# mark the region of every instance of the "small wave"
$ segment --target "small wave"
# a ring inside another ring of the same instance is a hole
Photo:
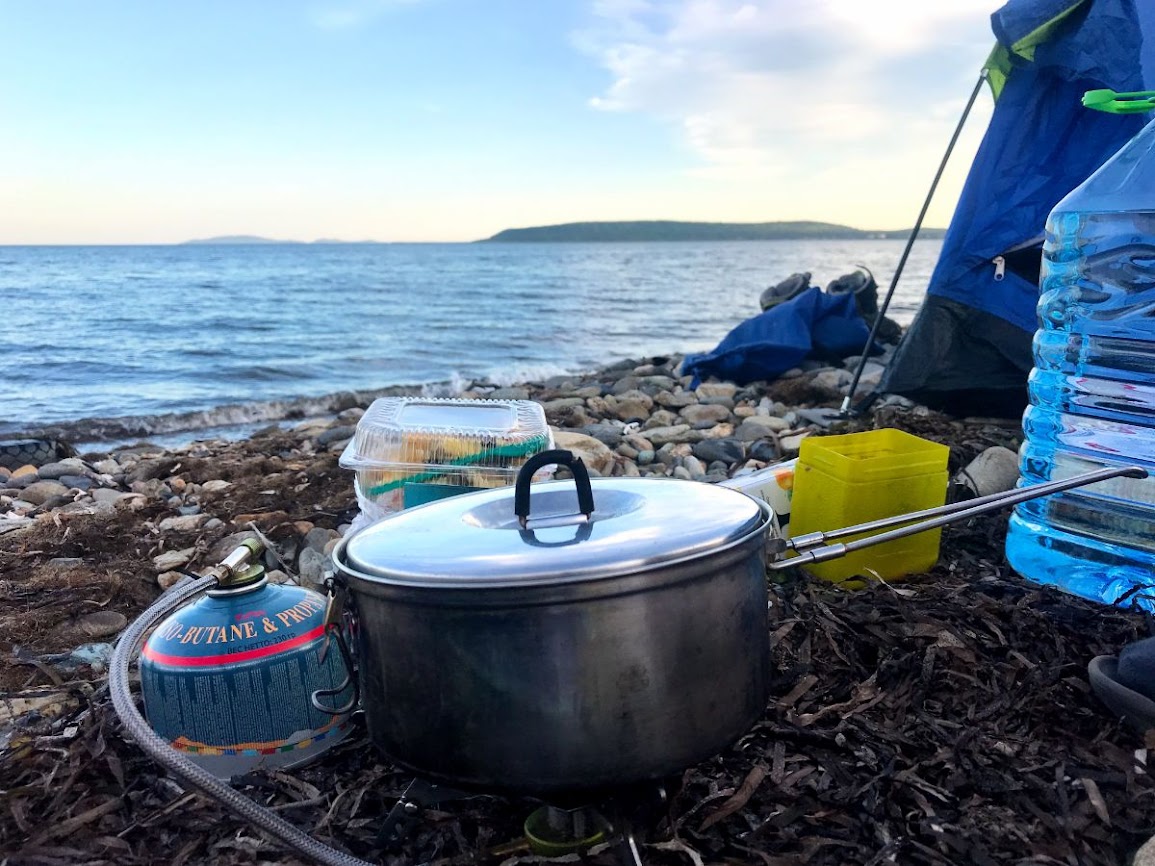
[[[433,398],[453,397],[462,392],[466,387],[472,383],[472,379],[466,377],[455,371],[451,375],[449,380],[435,383],[427,383],[421,386],[420,397]]]
[[[234,354],[233,350],[219,347],[199,346],[184,347],[179,349],[178,354],[189,357],[198,358],[207,358],[226,357]]]
[[[378,397],[420,393],[421,386],[391,386],[386,388],[363,391],[343,391],[320,396],[227,405],[189,412],[134,416],[90,418],[48,425],[16,433],[7,438],[52,438],[74,443],[92,443],[115,442],[152,436],[191,432],[332,415],[349,408],[367,405]]]
[[[470,375],[455,370],[446,381],[425,384],[421,388],[421,396],[432,397],[454,396],[476,382],[502,387],[531,382],[540,382],[555,376],[567,376],[591,369],[591,365],[544,362],[537,363],[529,362],[492,368],[479,375]]]
[[[495,369],[488,372],[488,380],[500,386],[506,386],[526,382],[538,382],[556,376],[572,375],[588,368],[576,366],[572,364],[563,364],[552,362],[533,363],[521,364]]]
[[[311,372],[306,369],[268,365],[254,365],[236,369],[222,371],[217,377],[222,380],[248,382],[282,381],[312,378]]]

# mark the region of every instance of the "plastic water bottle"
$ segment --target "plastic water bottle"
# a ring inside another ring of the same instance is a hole
[[[1035,368],[1029,380],[1029,405],[1022,420],[1025,439],[1020,455],[1020,473],[1025,484],[1061,478],[1108,465],[1140,465],[1155,474],[1155,122],[1151,122],[1086,181],[1057,204],[1048,218],[1038,310],[1040,325],[1034,340]],[[1094,600],[1155,611],[1155,479],[1120,478],[1018,505],[1011,519],[1005,550],[1010,564],[1024,577]]]

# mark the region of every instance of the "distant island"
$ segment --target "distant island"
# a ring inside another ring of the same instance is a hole
[[[618,222],[584,222],[504,230],[479,242],[596,242],[701,241],[802,240],[907,239],[911,230],[862,230],[843,225],[822,222],[800,221],[753,223],[722,223],[666,221],[622,221]],[[945,228],[922,228],[919,237],[941,239],[945,234]]]
[[[337,239],[323,238],[309,242],[305,241],[274,239],[252,235],[226,235],[200,239],[195,239],[184,241],[180,245],[248,245],[289,244],[339,244],[362,243],[379,243],[376,241],[369,240],[359,241],[346,241]]]
[[[813,221],[790,221],[755,223],[728,223],[652,220],[648,221],[613,221],[581,222],[532,227],[506,229],[476,243],[638,242],[800,240],[908,239],[911,229],[891,230],[866,230],[838,224]],[[184,241],[180,245],[208,245],[375,244],[383,242],[371,240],[350,241],[326,238],[307,241],[276,239],[253,235],[224,235]],[[930,239],[942,239],[947,231],[942,228],[922,228],[919,237]]]
[[[181,245],[223,245],[236,244],[240,245],[255,244],[280,244],[293,243],[293,241],[279,240],[250,235],[226,235],[200,239],[185,240]]]

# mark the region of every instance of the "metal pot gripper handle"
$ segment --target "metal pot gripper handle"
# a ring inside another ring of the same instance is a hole
[[[515,486],[514,511],[522,528],[527,530],[530,513],[530,491],[533,475],[544,466],[555,464],[568,467],[572,473],[576,488],[579,512],[587,521],[591,519],[594,511],[594,502],[591,483],[588,472],[581,459],[571,451],[560,449],[554,449],[541,452],[528,459],[519,472]]]
[[[1021,487],[972,500],[905,514],[824,532],[814,532],[783,542],[783,547],[795,550],[797,556],[772,562],[767,566],[772,571],[836,559],[849,553],[963,520],[1043,496],[1118,477],[1142,479],[1148,477],[1147,471],[1139,465],[1104,468],[1058,480]],[[832,539],[894,527],[898,528],[843,543],[825,544]]]

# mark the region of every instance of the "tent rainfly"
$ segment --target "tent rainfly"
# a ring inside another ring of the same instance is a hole
[[[1011,0],[991,16],[997,45],[983,68],[995,99],[994,112],[965,183],[928,288],[928,296],[889,365],[877,391],[898,394],[957,415],[1018,415],[1026,405],[1026,381],[1033,364],[1031,351],[1045,220],[1054,205],[1098,168],[1142,127],[1142,117],[1104,114],[1082,108],[1080,99],[1086,90],[1109,88],[1122,92],[1142,89],[1143,36],[1133,0]]]

